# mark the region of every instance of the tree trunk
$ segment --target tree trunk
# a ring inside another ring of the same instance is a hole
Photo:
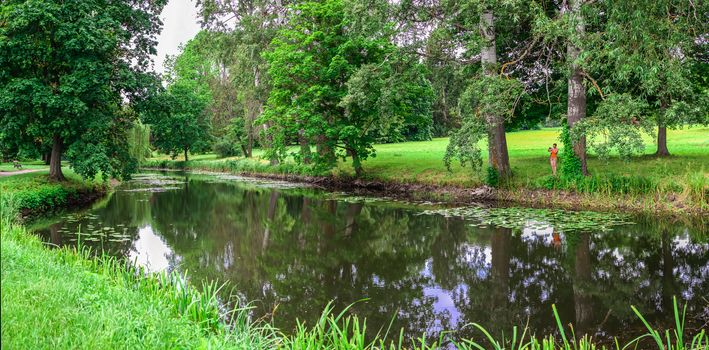
[[[325,135],[321,134],[317,136],[316,147],[318,154],[320,162],[324,162],[326,163],[335,161],[334,151],[327,142],[328,141]]]
[[[310,164],[311,162],[311,152],[309,143],[305,136],[305,131],[302,127],[298,132],[298,139],[300,146],[301,150],[301,154],[302,160],[304,164]]]
[[[188,160],[188,150],[186,147],[184,150],[184,157],[186,163]]]
[[[359,202],[357,203],[353,203],[349,205],[346,211],[346,216],[345,237],[351,237],[355,227],[356,219],[359,215],[363,209],[364,203]]]
[[[355,177],[359,178],[360,177],[361,177],[363,171],[360,158],[358,154],[354,151],[351,150],[350,153],[352,160],[353,167],[355,171]]]
[[[243,155],[248,158],[249,157],[250,157],[248,153],[248,149],[247,149],[246,145],[242,144],[240,145]]]
[[[65,179],[62,171],[61,164],[61,160],[63,149],[63,141],[59,135],[55,134],[53,137],[53,142],[50,159],[50,173],[49,178],[58,181],[64,181]]]
[[[512,230],[505,228],[496,228],[490,239],[491,259],[491,274],[490,279],[492,287],[489,303],[493,311],[504,310],[508,309],[509,304],[510,284],[510,278]],[[504,318],[504,316],[497,315],[492,317],[497,317]]]
[[[253,135],[253,127],[250,126],[248,130],[248,142],[245,151],[245,157],[250,158],[252,157],[253,147],[254,138]]]
[[[657,143],[657,150],[655,154],[657,156],[663,157],[665,156],[669,156],[670,154],[667,147],[667,130],[666,126],[659,126],[658,128]]]
[[[504,118],[497,114],[485,116],[488,127],[488,137],[489,165],[493,167],[498,173],[501,179],[506,179],[510,177],[511,173],[505,133]],[[481,60],[484,74],[489,77],[494,77],[496,74],[496,67],[497,63],[495,38],[494,17],[492,10],[484,10],[481,14],[480,23],[482,36],[486,43],[481,50]]]
[[[270,195],[269,206],[267,214],[267,219],[264,232],[262,243],[262,253],[265,253],[269,243],[270,233],[270,228],[274,225],[273,221],[276,213],[277,203],[279,196],[279,191],[273,190]]]
[[[582,70],[576,62],[581,53],[581,49],[576,47],[570,40],[567,45],[567,59],[571,66],[571,74],[568,80],[567,119],[567,123],[570,131],[576,122],[582,120],[586,115],[586,89],[583,83],[583,79]],[[569,4],[570,8],[565,8],[576,21],[575,31],[578,36],[582,36],[585,32],[585,27],[581,13],[581,0],[569,0]],[[573,143],[574,152],[579,159],[581,164],[581,171],[584,176],[588,175],[586,155],[586,139],[585,135]]]

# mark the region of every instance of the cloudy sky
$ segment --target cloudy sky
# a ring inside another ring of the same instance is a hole
[[[160,16],[163,22],[163,30],[158,38],[157,54],[154,64],[154,70],[161,74],[164,70],[163,64],[167,55],[173,55],[177,54],[179,45],[186,42],[195,36],[199,32],[200,28],[198,21],[198,13],[193,0],[170,0]]]

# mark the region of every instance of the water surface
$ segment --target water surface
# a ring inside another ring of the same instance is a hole
[[[408,336],[437,336],[442,330],[458,330],[454,337],[480,336],[467,324],[478,322],[496,334],[527,324],[537,334],[555,332],[552,304],[556,305],[563,323],[573,323],[577,334],[588,333],[602,340],[614,336],[628,340],[644,331],[629,305],[635,305],[651,323],[660,327],[673,326],[672,296],[677,295],[687,306],[688,329],[706,327],[709,317],[709,241],[703,229],[676,222],[648,221],[630,217],[633,223],[607,227],[591,224],[575,231],[558,223],[557,228],[547,214],[508,225],[508,219],[497,221],[500,226],[438,212],[441,206],[365,198],[273,181],[256,181],[239,177],[178,173],[142,174],[120,186],[115,193],[89,210],[61,215],[38,224],[35,230],[55,245],[73,245],[78,241],[116,256],[125,257],[153,271],[166,270],[189,271],[188,280],[199,287],[201,281],[228,281],[236,300],[224,295],[224,301],[236,304],[238,300],[252,302],[254,318],[273,314],[274,324],[289,333],[299,320],[313,324],[327,303],[334,300],[337,310],[357,301],[350,311],[366,319],[372,333],[394,321],[394,329],[405,328]]]

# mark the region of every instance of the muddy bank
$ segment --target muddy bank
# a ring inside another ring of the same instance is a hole
[[[324,176],[310,176],[290,174],[244,172],[218,172],[213,170],[188,167],[184,168],[155,168],[151,167],[144,170],[173,171],[200,171],[218,174],[231,174],[258,178],[305,183],[329,190],[341,190],[363,195],[384,196],[423,201],[437,201],[460,205],[464,205],[473,203],[500,206],[522,206],[539,208],[543,207],[576,210],[613,211],[632,212],[638,214],[651,214],[670,218],[675,217],[701,217],[709,214],[709,210],[696,207],[688,207],[676,196],[670,196],[672,200],[660,200],[650,195],[640,198],[619,194],[609,195],[575,193],[569,191],[534,189],[501,189],[485,186],[467,188],[416,183],[406,183],[359,179],[348,177]]]

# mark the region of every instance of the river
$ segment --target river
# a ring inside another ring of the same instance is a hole
[[[354,302],[349,312],[366,319],[371,335],[391,324],[394,331],[403,327],[408,337],[437,337],[443,330],[456,330],[454,338],[481,336],[469,323],[477,322],[495,334],[510,334],[512,327],[528,325],[537,335],[557,330],[551,306],[556,305],[561,321],[573,324],[577,334],[587,333],[604,342],[615,336],[627,341],[645,330],[629,306],[635,305],[651,324],[661,327],[674,326],[672,296],[687,306],[687,333],[707,325],[709,318],[709,236],[700,225],[620,215],[582,214],[550,210],[506,209],[502,211],[471,206],[459,209],[433,203],[416,203],[327,191],[303,185],[222,175],[158,172],[141,174],[119,186],[109,197],[85,210],[63,213],[39,221],[31,227],[47,241],[59,246],[81,244],[133,261],[151,271],[171,270],[188,271],[187,280],[199,287],[202,281],[228,282],[221,299],[231,306],[251,302],[253,318],[267,317],[286,333],[293,331],[297,320],[312,324],[331,300],[338,311]]]

